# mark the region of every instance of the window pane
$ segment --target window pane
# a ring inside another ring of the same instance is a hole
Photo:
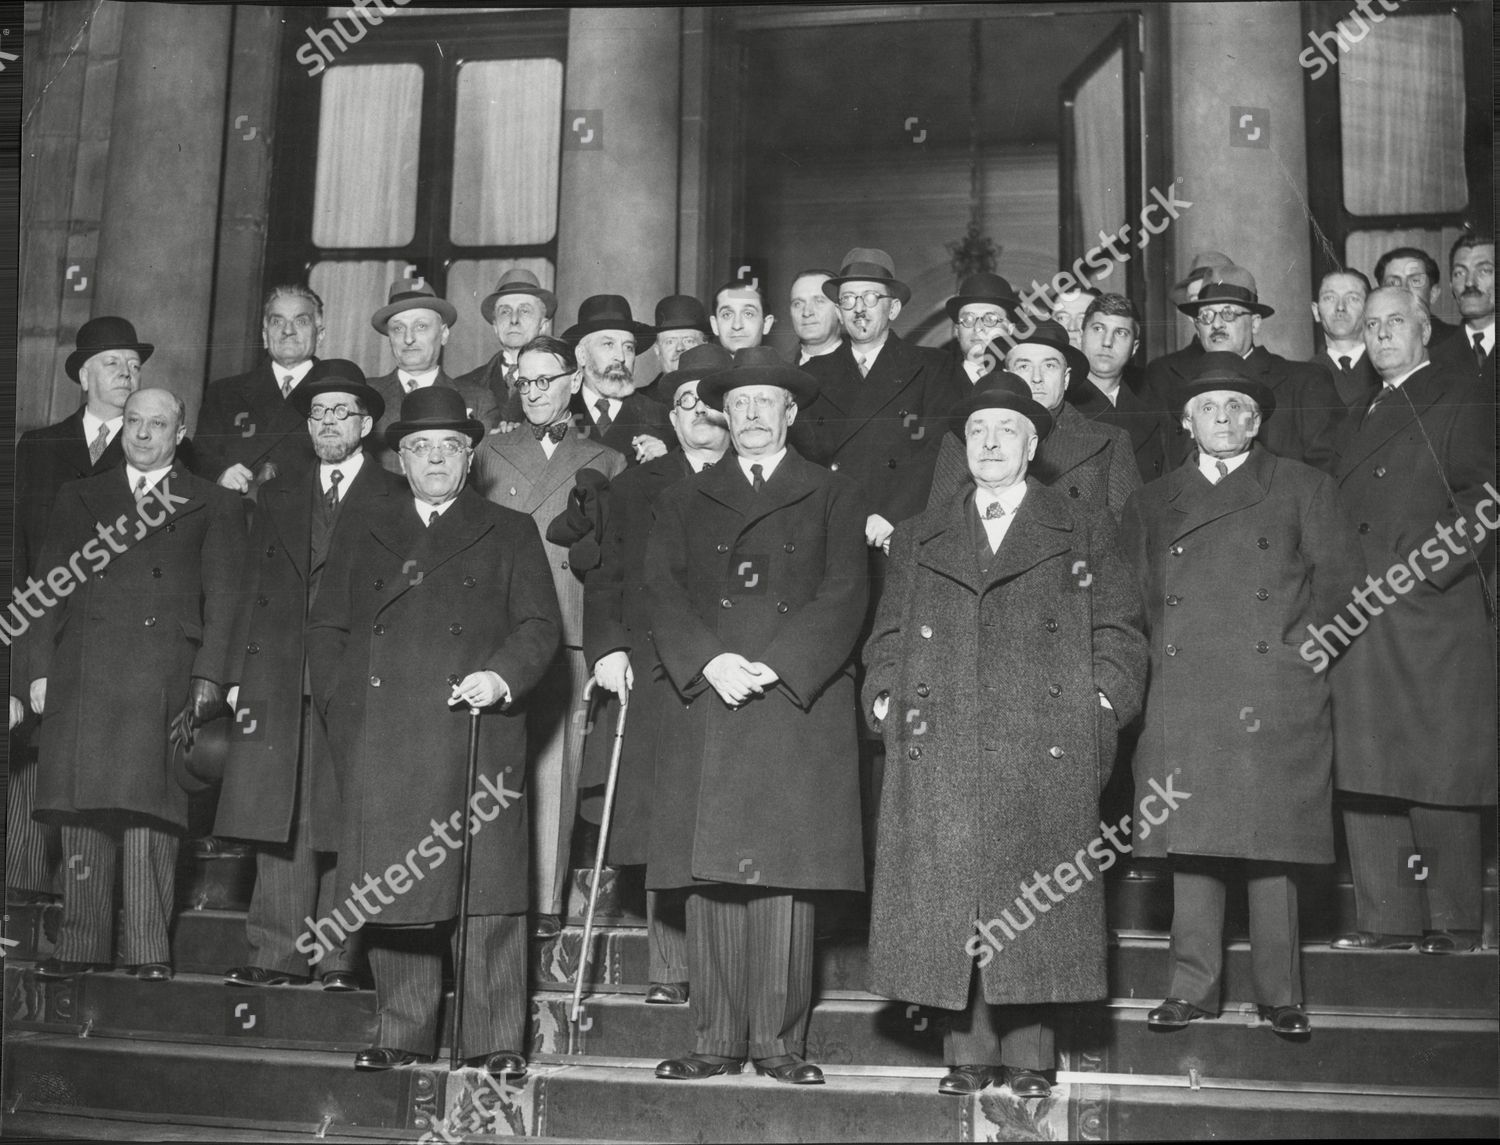
[[[417,63],[334,66],[323,75],[312,240],[320,248],[403,246],[414,236],[422,96],[422,69]]]
[[[1097,244],[1099,233],[1116,234],[1126,221],[1125,104],[1123,74],[1123,48],[1117,48],[1078,90],[1073,110],[1076,195],[1078,199],[1080,230],[1077,238],[1080,255]]]
[[[479,308],[481,300],[492,292],[502,273],[513,267],[521,267],[534,273],[541,284],[548,289],[553,289],[555,268],[548,259],[469,260],[455,262],[448,270],[446,298],[457,308],[460,321],[452,328],[444,359],[445,368],[453,377],[467,372],[489,361],[500,348],[492,328],[483,320]],[[554,321],[553,332],[557,333],[568,324]]]
[[[1448,285],[1448,251],[1462,232],[1458,227],[1447,227],[1440,230],[1407,229],[1393,230],[1372,230],[1351,232],[1346,239],[1345,264],[1361,271],[1373,281],[1375,266],[1381,255],[1398,247],[1413,247],[1426,251],[1436,260],[1440,272],[1441,286],[1440,298],[1431,312],[1445,320],[1455,322],[1460,320]]]
[[[1336,25],[1340,43],[1339,72],[1345,206],[1359,216],[1462,211],[1468,199],[1464,167],[1465,96],[1461,25],[1453,13],[1436,15],[1402,16],[1371,25],[1354,13]],[[1368,32],[1360,37],[1361,24]]]
[[[313,267],[309,277],[309,285],[324,301],[325,332],[317,350],[320,358],[344,358],[356,363],[367,376],[378,376],[395,368],[395,361],[384,338],[373,329],[370,320],[375,311],[386,303],[392,283],[406,276],[411,264],[397,260],[320,262]]]
[[[556,227],[563,68],[559,60],[542,58],[464,62],[458,74],[451,235],[454,242],[467,245],[499,245],[541,243],[552,239]]]

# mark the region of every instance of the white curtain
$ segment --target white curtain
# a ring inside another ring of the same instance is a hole
[[[1113,234],[1126,222],[1126,135],[1123,69],[1123,48],[1116,48],[1078,91],[1073,106],[1073,131],[1075,155],[1075,187],[1081,223],[1078,255],[1097,245],[1100,230]],[[1107,288],[1121,290],[1118,284]]]
[[[1384,252],[1400,247],[1414,247],[1430,254],[1439,266],[1443,283],[1438,304],[1433,307],[1433,312],[1446,320],[1456,322],[1460,319],[1447,287],[1448,252],[1462,231],[1453,225],[1440,230],[1411,228],[1387,230],[1367,230],[1351,232],[1345,241],[1345,265],[1360,271],[1373,280],[1375,264]]]
[[[463,260],[453,263],[449,268],[445,295],[458,311],[459,321],[452,329],[444,358],[445,369],[454,377],[473,369],[491,358],[499,347],[492,330],[484,321],[479,310],[479,302],[492,292],[502,273],[513,267],[525,268],[535,274],[542,286],[552,290],[555,272],[553,264],[547,259],[528,258],[499,260]],[[555,317],[553,332],[558,333],[572,322],[572,315]]]
[[[343,358],[353,361],[369,376],[383,374],[394,368],[395,362],[385,338],[375,331],[370,321],[374,311],[387,302],[391,284],[407,275],[409,264],[397,260],[320,262],[313,267],[309,277],[310,286],[324,301],[325,333],[317,351],[320,358]]]
[[[423,71],[417,63],[333,66],[323,75],[314,202],[313,241],[320,248],[377,247],[403,246],[414,238]]]

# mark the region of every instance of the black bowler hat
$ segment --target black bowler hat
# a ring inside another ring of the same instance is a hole
[[[954,407],[949,416],[949,429],[962,440],[968,419],[975,412],[985,409],[1007,409],[1020,413],[1032,422],[1038,441],[1045,439],[1053,427],[1053,418],[1049,411],[1032,397],[1029,385],[1017,375],[1003,370],[989,373],[980,378],[968,395]]]
[[[1036,344],[1057,350],[1062,353],[1066,364],[1071,371],[1070,384],[1076,384],[1087,378],[1090,368],[1087,356],[1080,350],[1072,345],[1066,329],[1061,323],[1049,318],[1032,322],[1030,333],[1018,332],[1014,335],[1003,335],[996,341],[1004,344],[1004,350],[1028,344]]]
[[[722,411],[727,391],[745,386],[764,385],[778,386],[789,391],[799,406],[805,408],[817,395],[819,388],[817,380],[806,372],[793,366],[773,346],[761,345],[735,351],[731,366],[708,374],[699,381],[698,399],[710,408]]]
[[[455,430],[465,433],[474,445],[479,444],[486,432],[483,423],[471,416],[459,391],[446,386],[433,385],[410,392],[402,400],[399,419],[385,429],[387,445],[394,450],[399,449],[401,440],[408,434],[430,430]]]
[[[81,367],[94,355],[113,349],[131,349],[138,354],[142,363],[148,360],[154,351],[154,345],[140,341],[131,322],[121,317],[104,316],[92,319],[81,326],[75,340],[75,350],[65,359],[65,371],[72,380],[78,383]]]
[[[1013,316],[1021,309],[1022,301],[1008,280],[996,274],[988,273],[977,273],[967,277],[960,283],[957,294],[946,302],[945,311],[950,319],[957,323],[961,311],[964,306],[977,303],[991,304],[1000,306]]]
[[[664,375],[657,384],[657,394],[675,396],[675,391],[685,383],[701,380],[709,374],[731,369],[734,363],[734,355],[715,340],[692,348],[680,355],[677,369]]]
[[[360,368],[353,362],[341,359],[324,359],[316,362],[302,382],[291,391],[288,401],[304,417],[309,417],[313,398],[324,393],[341,392],[354,396],[363,404],[367,413],[378,423],[384,412],[386,403],[380,393],[368,384]]]
[[[622,296],[605,294],[587,297],[580,305],[577,322],[562,334],[563,339],[575,345],[588,334],[608,330],[628,332],[634,335],[636,353],[643,352],[652,345],[656,336],[656,329],[634,320],[629,302]]]
[[[707,313],[699,300],[692,296],[679,294],[665,297],[657,303],[655,310],[655,331],[657,335],[672,330],[697,330],[711,337],[712,332]]]
[[[1180,416],[1191,398],[1203,393],[1215,391],[1228,391],[1241,393],[1253,399],[1259,408],[1263,421],[1275,410],[1275,393],[1262,382],[1250,375],[1245,362],[1239,355],[1225,351],[1209,351],[1197,358],[1193,373],[1187,381],[1176,386],[1172,392],[1175,412]]]

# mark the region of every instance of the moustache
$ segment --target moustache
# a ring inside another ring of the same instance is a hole
[[[1470,296],[1479,297],[1483,297],[1483,292],[1476,287],[1471,285],[1459,292],[1459,297],[1465,297]]]

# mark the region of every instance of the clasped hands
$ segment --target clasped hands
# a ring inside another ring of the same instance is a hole
[[[753,696],[760,695],[779,680],[779,674],[763,662],[751,662],[737,653],[725,652],[717,655],[704,666],[702,674],[728,707],[737,708]]]

